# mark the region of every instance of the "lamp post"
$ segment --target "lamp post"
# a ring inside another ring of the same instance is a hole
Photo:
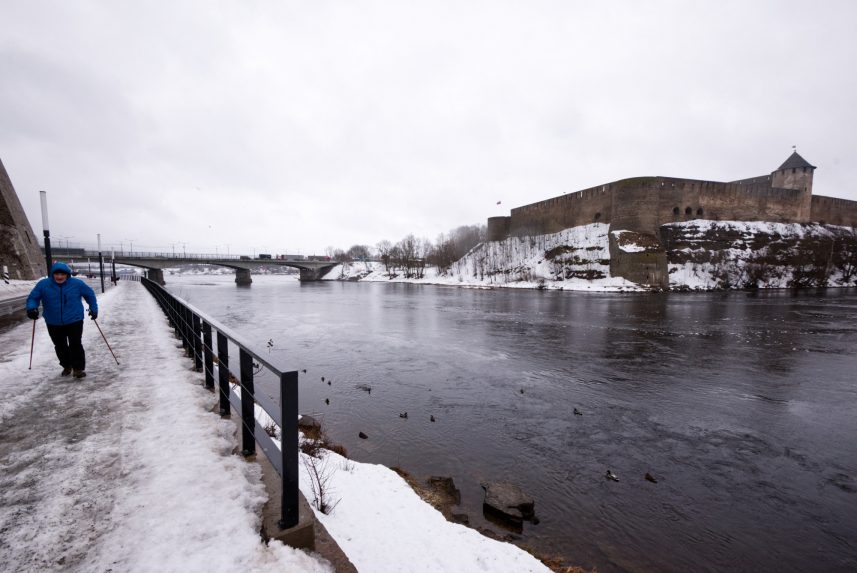
[[[41,212],[42,216],[43,229],[45,254],[48,275],[52,266],[52,258],[50,242],[50,238],[46,192],[47,191],[40,191]]]
[[[104,274],[104,263],[102,254],[101,243],[101,238],[100,233],[98,235],[97,233],[98,253],[100,276],[101,289],[102,295],[105,291]]]

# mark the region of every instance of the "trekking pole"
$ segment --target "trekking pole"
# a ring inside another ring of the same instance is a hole
[[[33,329],[31,341],[31,350],[30,355],[29,370],[33,369],[32,368],[32,361],[33,355],[34,341],[36,326],[36,322],[37,321],[33,320]]]
[[[115,361],[119,366],[119,362],[112,350],[103,332],[95,319],[94,318],[92,319],[98,329],[108,348],[113,356]]]

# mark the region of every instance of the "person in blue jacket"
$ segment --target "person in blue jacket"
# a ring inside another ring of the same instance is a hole
[[[72,277],[70,267],[64,263],[58,262],[52,265],[50,276],[39,281],[28,296],[26,307],[28,317],[34,320],[39,318],[39,303],[43,308],[43,315],[59,361],[63,369],[61,375],[66,376],[72,373],[75,378],[82,378],[86,376],[85,367],[85,353],[81,341],[83,329],[84,311],[81,299],[85,299],[89,306],[89,314],[94,321],[98,316],[98,308],[94,291],[82,280]]]

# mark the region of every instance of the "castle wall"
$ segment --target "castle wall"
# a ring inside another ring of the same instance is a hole
[[[613,198],[611,187],[612,183],[580,191],[512,209],[509,230],[510,236],[520,236],[555,233],[564,229],[596,222],[610,223]]]
[[[660,225],[694,219],[788,222],[806,222],[810,221],[806,192],[795,189],[771,188],[763,177],[746,183],[729,183],[661,177],[642,177],[619,181],[520,207],[512,210],[509,225],[509,235],[516,236],[546,234],[558,232],[564,229],[594,222],[608,223],[615,229],[626,229],[658,235]],[[496,231],[488,235],[499,241],[502,226],[497,218],[492,218],[488,225]],[[835,221],[833,216],[825,215],[825,220]],[[828,209],[832,214],[836,208],[832,207]]]
[[[812,196],[810,221],[815,222],[820,222],[832,225],[848,226],[857,228],[857,201],[836,198],[823,196]]]
[[[503,240],[509,236],[510,229],[511,217],[504,216],[490,217],[487,222],[487,226],[486,239],[489,241],[499,241]]]
[[[658,178],[661,188],[658,207],[658,225],[695,219],[786,222],[803,222],[809,219],[803,213],[806,194],[801,190],[771,188],[763,183],[747,184],[668,178]]]
[[[10,277],[14,279],[34,279],[46,275],[45,263],[36,237],[1,160],[0,162],[0,265],[6,265],[9,269]]]
[[[614,195],[611,219],[611,230],[630,230],[657,235],[659,224],[659,213],[660,193],[662,189],[660,178],[652,177],[645,177],[623,180],[612,184],[611,188]]]

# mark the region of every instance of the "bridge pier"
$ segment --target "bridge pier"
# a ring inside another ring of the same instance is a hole
[[[300,267],[299,282],[307,282],[320,281],[325,274],[327,274],[334,265],[328,265],[328,266],[316,268],[308,268]]]
[[[235,283],[239,286],[248,286],[252,284],[251,272],[249,269],[237,268],[235,271]]]
[[[162,286],[166,285],[164,278],[163,271],[162,269],[148,268],[146,271],[146,275],[148,279]]]

